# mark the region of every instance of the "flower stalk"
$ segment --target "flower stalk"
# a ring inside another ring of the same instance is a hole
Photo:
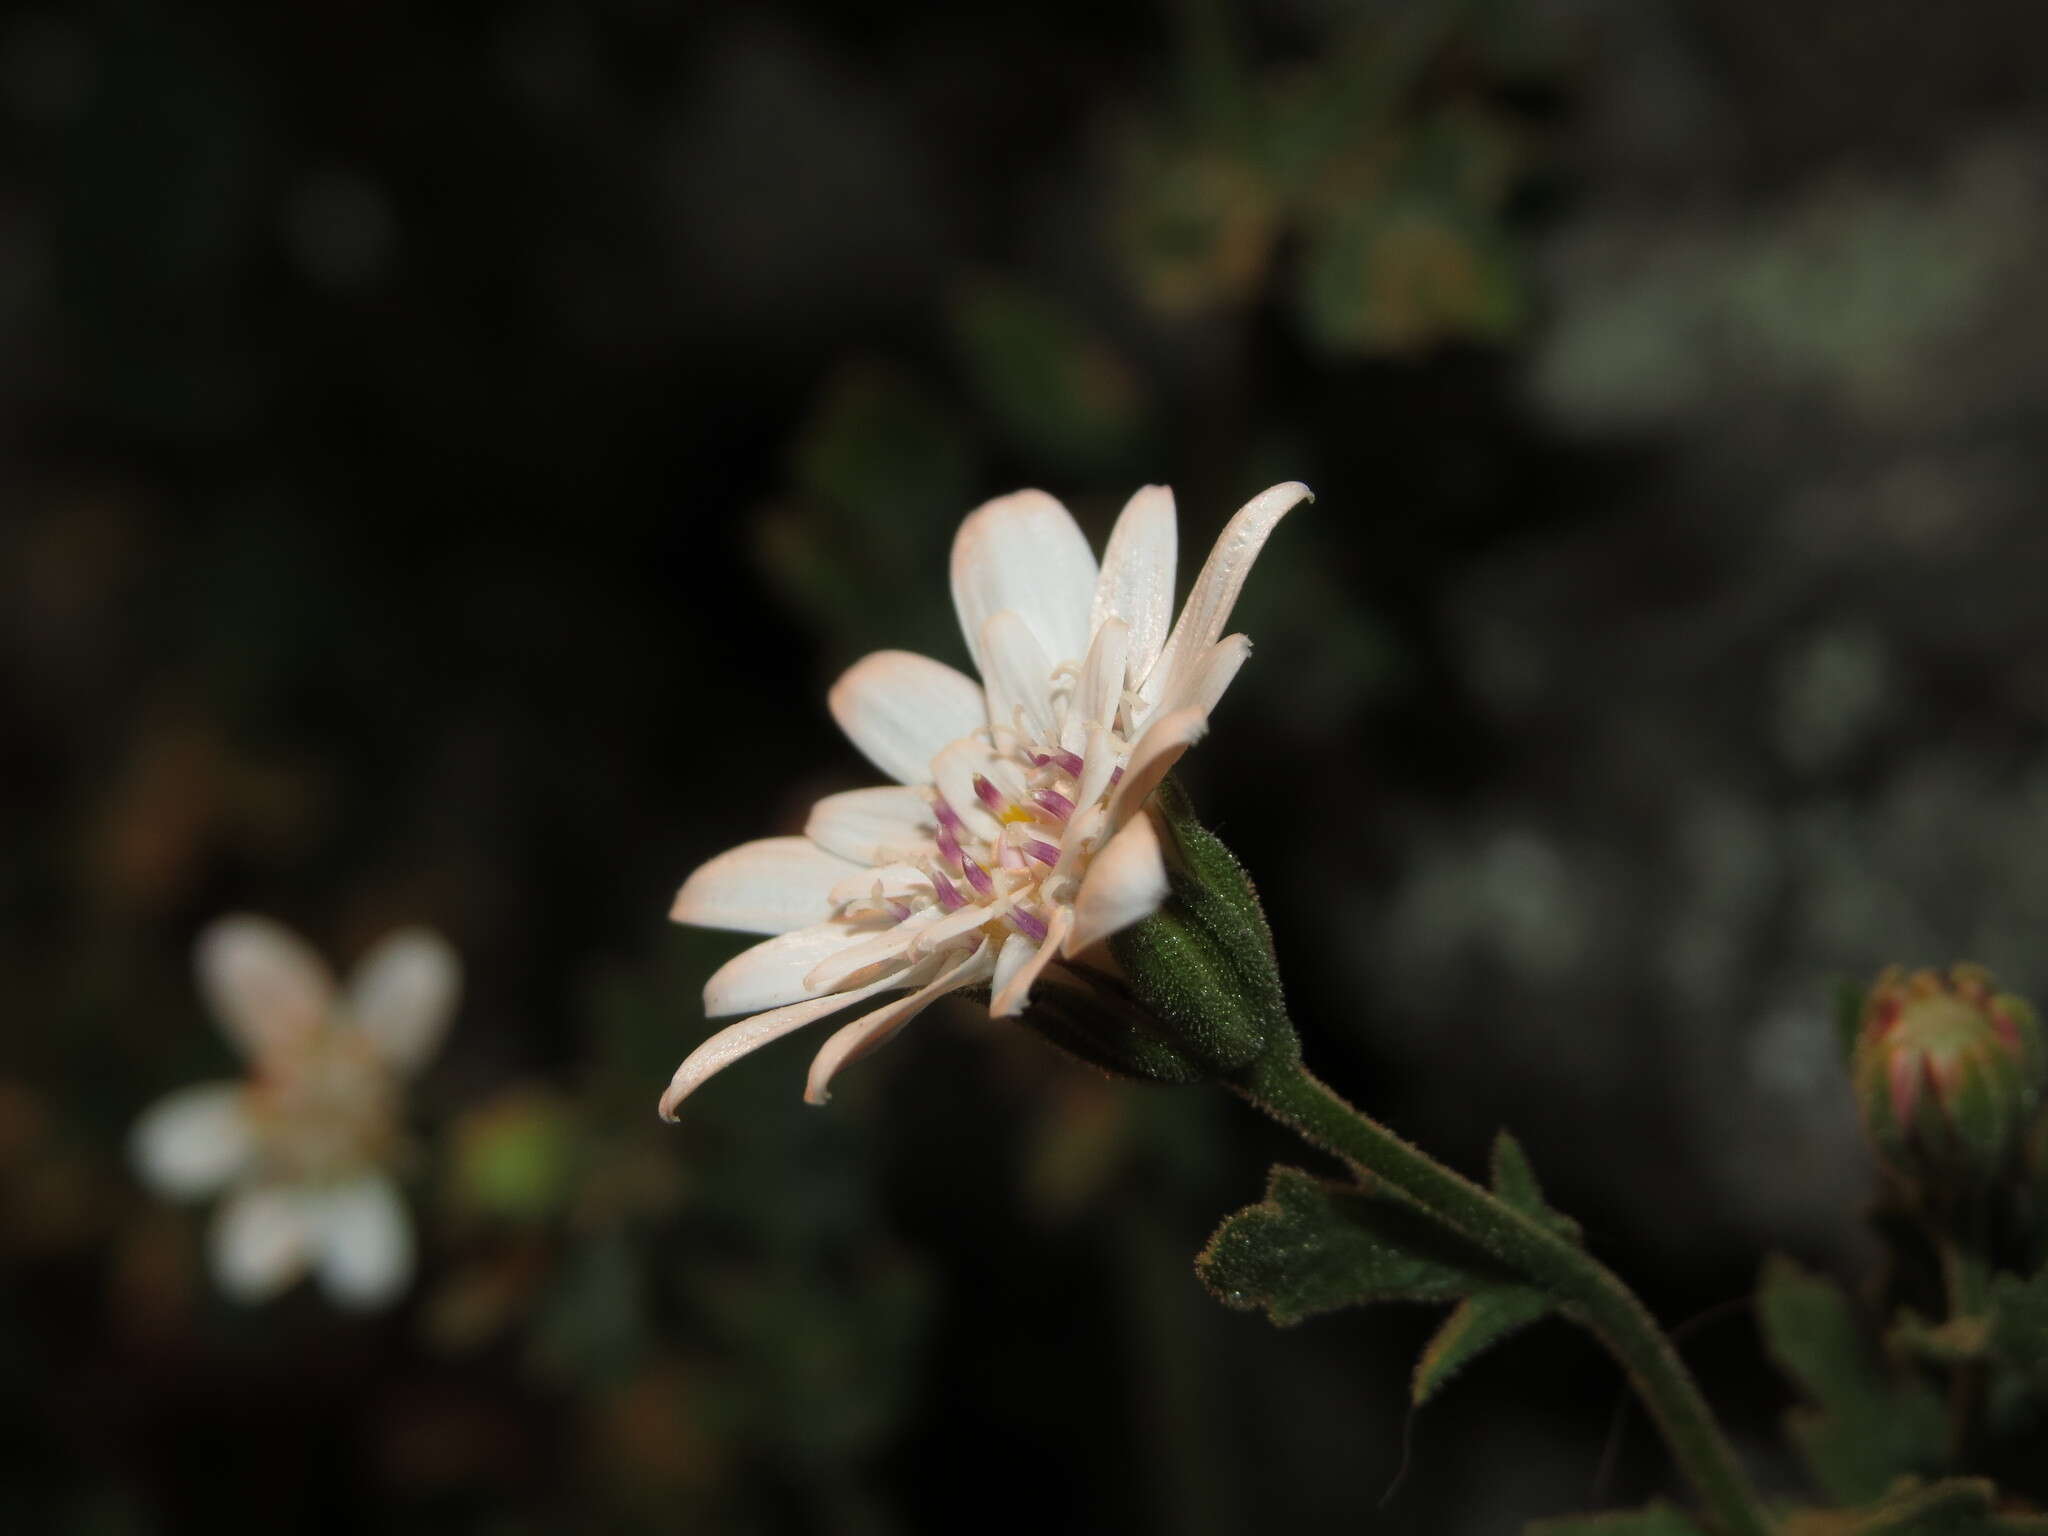
[[[1565,1312],[1593,1333],[1624,1368],[1720,1536],[1767,1536],[1773,1527],[1756,1493],[1683,1361],[1641,1301],[1613,1272],[1577,1245],[1431,1157],[1348,1103],[1303,1067],[1290,1045],[1263,1057],[1231,1081],[1232,1088],[1269,1116],[1358,1170],[1406,1195],[1441,1222],[1545,1288]]]

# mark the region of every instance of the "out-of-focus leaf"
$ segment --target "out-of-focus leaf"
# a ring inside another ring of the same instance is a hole
[[[2048,1531],[2048,1517],[1997,1511],[1998,1491],[1992,1483],[1978,1479],[1952,1479],[1929,1484],[1909,1480],[1878,1500],[1853,1509],[1796,1512],[1785,1520],[1782,1536],[2029,1536]]]
[[[1014,282],[989,278],[970,283],[957,294],[951,308],[952,327],[969,378],[982,403],[1017,448],[1072,474],[1099,475],[1142,459],[1149,405],[1140,375],[1114,347],[1069,308],[1047,295]]]
[[[2014,1274],[2000,1274],[1993,1279],[1991,1295],[1992,1321],[1989,1348],[2000,1361],[2043,1386],[2048,1386],[2048,1265],[2026,1280]]]
[[[1706,1536],[1703,1528],[1677,1509],[1660,1502],[1640,1509],[1550,1518],[1534,1522],[1525,1527],[1523,1536]]]
[[[572,1109],[555,1094],[538,1086],[513,1089],[461,1118],[453,1130],[451,1159],[446,1190],[456,1211],[516,1222],[543,1221],[560,1209],[571,1190],[578,1150]]]
[[[1816,1483],[1831,1498],[1849,1505],[1881,1497],[1899,1476],[1938,1471],[1944,1454],[1947,1420],[1938,1396],[1922,1381],[1889,1379],[1860,1331],[1847,1297],[1833,1281],[1810,1273],[1788,1259],[1776,1255],[1766,1262],[1758,1293],[1758,1317],[1771,1355],[1810,1399],[1810,1406],[1793,1409],[1788,1418],[1789,1432],[1801,1450]]]

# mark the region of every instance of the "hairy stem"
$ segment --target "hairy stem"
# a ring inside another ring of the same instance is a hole
[[[1568,1314],[1590,1330],[1620,1362],[1721,1536],[1767,1536],[1773,1526],[1688,1369],[1642,1303],[1619,1278],[1586,1251],[1432,1158],[1350,1105],[1284,1052],[1251,1065],[1232,1086],[1256,1106],[1308,1140],[1420,1203],[1429,1213],[1545,1288]]]

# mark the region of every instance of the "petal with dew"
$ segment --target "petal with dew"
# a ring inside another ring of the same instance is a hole
[[[918,985],[926,968],[915,969],[879,980],[860,988],[806,1000],[750,1016],[724,1028],[701,1043],[678,1067],[657,1108],[662,1118],[673,1122],[677,1106],[707,1079],[744,1056],[789,1033],[883,991]]]
[[[941,662],[907,651],[881,651],[861,659],[840,676],[828,694],[828,708],[846,736],[872,763],[900,783],[912,785],[930,782],[930,760],[948,744],[985,726],[987,711],[983,690],[970,678]]]
[[[732,848],[701,865],[686,879],[671,908],[670,920],[691,925],[777,935],[827,921],[836,909],[829,892],[860,866],[824,849],[805,835],[759,839]]]
[[[999,978],[992,993],[989,1012],[993,1018],[1012,1017],[1022,1012],[1028,1005],[1032,988],[1047,965],[1063,953],[1063,947],[1076,916],[1072,908],[1057,907],[1048,923],[1046,938],[1035,947],[1035,952],[1012,970],[1008,976]]]
[[[347,1014],[389,1064],[407,1073],[419,1070],[437,1051],[452,1020],[460,994],[462,976],[460,959],[450,944],[431,930],[416,927],[399,930],[385,937],[362,958],[349,979]]]
[[[300,1046],[324,1027],[335,996],[332,973],[313,949],[283,925],[262,917],[238,915],[215,920],[199,937],[196,960],[200,990],[231,1041],[249,1057],[259,1059]]]
[[[371,1310],[390,1304],[405,1289],[414,1271],[414,1236],[410,1218],[394,1183],[383,1175],[366,1175],[322,1192],[314,1212],[315,1270],[323,1291],[338,1305],[355,1310]]]
[[[1122,511],[1106,545],[1092,607],[1092,624],[1097,633],[1110,618],[1121,619],[1129,628],[1128,660],[1131,677],[1141,679],[1147,674],[1165,643],[1172,620],[1177,558],[1177,524],[1173,494],[1166,486],[1145,486],[1135,493]]]
[[[1053,663],[1027,622],[1014,610],[1004,610],[991,616],[983,627],[981,651],[991,727],[1015,731],[1041,741],[1052,738],[1054,724],[1050,691]]]
[[[1091,635],[1090,615],[1098,572],[1088,541],[1063,505],[1042,491],[1025,490],[989,501],[965,518],[956,536],[951,557],[951,584],[957,615],[977,670],[986,678],[990,669],[983,648],[983,628],[994,614],[1007,609],[1019,613],[1055,664],[1080,659]]]
[[[311,1198],[304,1191],[286,1186],[256,1185],[233,1190],[220,1204],[210,1225],[208,1243],[211,1267],[218,1283],[231,1298],[248,1303],[263,1301],[281,1292],[304,1274],[313,1253],[316,1219]]]
[[[1152,813],[1136,814],[1114,835],[1092,861],[1074,902],[1072,926],[1061,952],[1071,957],[1154,914],[1167,899],[1169,883],[1158,827]]]
[[[1207,733],[1208,713],[1197,708],[1184,708],[1164,714],[1149,725],[1132,750],[1123,774],[1109,800],[1106,827],[1111,837],[1125,825],[1191,745]]]
[[[249,1113],[247,1086],[240,1083],[205,1083],[175,1091],[152,1105],[137,1121],[130,1136],[130,1158],[139,1176],[156,1192],[175,1198],[200,1198],[215,1193],[246,1169],[255,1150],[255,1136]]]
[[[925,852],[932,843],[936,822],[932,807],[919,791],[899,784],[843,792],[825,797],[814,804],[803,834],[832,854],[859,864],[880,864]]]
[[[1140,698],[1156,707],[1176,683],[1176,671],[1186,667],[1218,640],[1251,568],[1280,518],[1312,494],[1305,485],[1290,481],[1259,493],[1235,514],[1216,541],[1159,656],[1139,687]]]
[[[832,1035],[814,1058],[809,1072],[804,1097],[808,1104],[821,1105],[829,1101],[829,1084],[839,1070],[882,1046],[941,995],[986,979],[993,967],[989,943],[983,942],[959,962],[905,998],[899,999],[846,1025]]]
[[[877,936],[905,925],[885,929],[871,922],[832,921],[770,938],[739,953],[713,973],[704,986],[704,1006],[707,1017],[757,1012],[807,998],[820,989],[805,986],[804,977],[823,961],[836,954],[869,943]],[[918,923],[924,914],[918,914],[907,922]]]

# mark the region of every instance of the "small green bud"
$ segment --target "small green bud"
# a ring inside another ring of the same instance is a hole
[[[1991,975],[1979,966],[1957,965],[1945,978],[1928,969],[1908,974],[1895,967],[1880,976],[1865,999],[1852,1064],[1853,1083],[1864,1125],[1881,1158],[1898,1177],[1936,1181],[1982,1181],[1998,1176],[2010,1162],[2039,1103],[2044,1076],[2044,1043],[2032,1008],[2018,996],[1994,993]]]

